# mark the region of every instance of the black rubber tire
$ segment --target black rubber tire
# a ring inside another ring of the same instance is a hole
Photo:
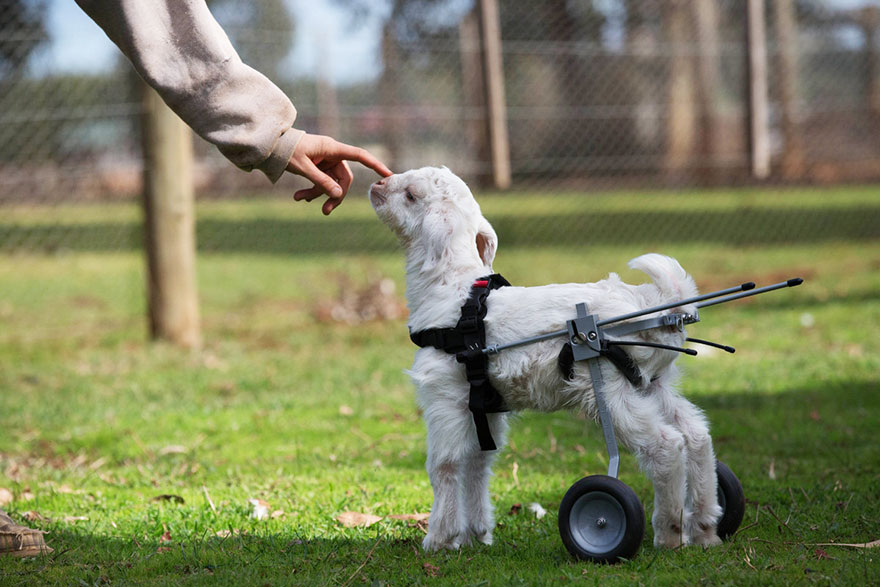
[[[745,511],[745,500],[743,487],[737,477],[727,465],[720,461],[716,461],[716,470],[718,482],[718,500],[723,512],[717,526],[717,534],[722,540],[726,540],[735,534],[743,519]]]
[[[560,504],[558,524],[562,540],[566,548],[576,558],[592,562],[613,564],[625,559],[629,560],[636,554],[643,540],[646,526],[644,508],[634,491],[618,479],[604,475],[596,475],[582,478],[568,490]]]

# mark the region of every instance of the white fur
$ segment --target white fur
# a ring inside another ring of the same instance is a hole
[[[643,382],[637,389],[608,361],[600,361],[604,382],[603,389],[618,438],[636,457],[655,487],[654,545],[670,548],[688,544],[712,545],[720,543],[715,530],[721,511],[717,502],[715,460],[707,422],[702,412],[677,392],[676,352],[643,347],[626,347],[642,372]],[[498,238],[465,183],[446,168],[423,168],[385,178],[371,187],[370,198],[378,217],[397,234],[406,251],[407,299],[410,311],[409,326],[412,331],[455,326],[474,279],[490,273]],[[434,492],[434,503],[423,545],[426,550],[456,549],[474,539],[490,545],[495,520],[487,486],[496,452],[481,452],[468,402],[469,388],[462,366],[451,355],[429,347],[417,350],[411,374],[428,429],[427,469]],[[586,302],[589,312],[607,318],[695,295],[698,289],[676,260],[653,253],[630,260],[630,266],[646,273],[654,283],[633,286],[625,283],[615,274],[597,283],[502,288],[491,293],[485,323],[488,344],[500,344],[564,329],[566,321],[574,317],[576,302]],[[502,352],[489,360],[490,379],[512,410],[572,410],[596,417],[596,408],[588,365],[576,362],[573,381],[564,380],[556,363],[563,340],[555,339]],[[627,336],[681,347],[686,335],[676,330],[663,328]],[[506,414],[489,414],[490,429],[498,447],[504,446],[508,427]]]

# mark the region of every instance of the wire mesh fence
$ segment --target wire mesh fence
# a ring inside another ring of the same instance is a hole
[[[543,0],[529,2],[498,1],[502,63],[503,116],[513,189],[545,192],[572,190],[588,194],[598,189],[695,188],[788,182],[829,184],[880,181],[880,10],[874,2],[820,0],[725,1]],[[215,0],[208,3],[244,59],[269,76],[290,96],[299,110],[298,127],[371,148],[396,169],[445,164],[477,186],[492,187],[494,139],[490,139],[486,39],[479,0],[326,0],[309,4],[279,0]],[[78,228],[58,206],[91,202],[135,202],[141,187],[140,115],[142,111],[137,78],[123,58],[112,53],[96,68],[59,66],[58,53],[70,49],[58,16],[59,4],[24,0],[0,1],[0,217],[0,250],[77,248]],[[289,196],[296,179],[286,178],[273,190],[262,176],[240,172],[200,139],[195,140],[198,197]],[[761,6],[767,116],[755,125],[755,38],[749,36],[748,5]],[[140,247],[136,215],[127,210],[128,224],[91,232],[100,249]],[[755,177],[756,131],[766,139],[769,174],[759,182]],[[798,235],[818,235],[830,225],[788,217],[783,220]],[[860,238],[876,238],[877,208],[861,210]],[[310,20],[314,13],[343,18],[339,25],[317,35]],[[208,223],[200,223],[200,241],[212,242]],[[543,236],[524,232],[520,242],[542,242]],[[354,196],[372,179],[362,170]],[[93,26],[76,34],[101,38],[102,32]],[[622,224],[623,239],[634,223]]]

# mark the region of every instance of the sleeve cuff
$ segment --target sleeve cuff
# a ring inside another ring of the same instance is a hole
[[[259,165],[255,167],[263,172],[272,183],[276,183],[283,174],[301,138],[305,135],[305,131],[290,128],[280,136],[270,156]]]

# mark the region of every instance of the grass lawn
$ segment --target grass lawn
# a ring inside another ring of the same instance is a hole
[[[708,413],[717,453],[738,475],[746,490],[746,516],[739,534],[715,550],[654,551],[650,524],[640,553],[630,563],[600,567],[571,560],[558,535],[556,513],[565,490],[582,476],[606,472],[607,460],[599,427],[568,414],[522,414],[512,429],[511,446],[500,455],[491,487],[499,521],[494,544],[435,554],[421,552],[424,523],[387,516],[429,512],[432,495],[424,468],[424,432],[405,370],[413,357],[404,319],[348,324],[320,320],[321,304],[340,299],[343,285],[357,288],[389,276],[403,293],[402,256],[363,200],[354,199],[325,220],[316,209],[271,200],[202,203],[199,210],[199,279],[205,347],[196,353],[146,341],[136,208],[128,204],[4,211],[0,228],[0,307],[0,485],[15,496],[4,509],[44,531],[54,554],[37,559],[0,558],[0,585],[132,583],[171,584],[547,584],[568,581],[609,584],[790,583],[877,584],[879,550],[831,545],[880,539],[880,335],[880,200],[870,188],[850,188],[836,193],[805,190],[801,193],[639,194],[585,198],[532,195],[487,198],[483,206],[502,240],[495,268],[517,285],[596,280],[615,270],[631,282],[643,277],[625,268],[626,260],[650,249],[676,256],[705,292],[752,279],[762,285],[800,275],[804,286],[706,310],[691,334],[737,346],[735,356],[705,352],[684,358],[683,392]],[[625,452],[620,473],[652,514],[652,488]],[[345,527],[336,517],[350,511],[383,517],[368,527]],[[251,498],[268,502],[269,519],[252,518]],[[526,508],[533,502],[548,510],[541,520]],[[627,227],[629,238],[617,237],[614,227]]]

